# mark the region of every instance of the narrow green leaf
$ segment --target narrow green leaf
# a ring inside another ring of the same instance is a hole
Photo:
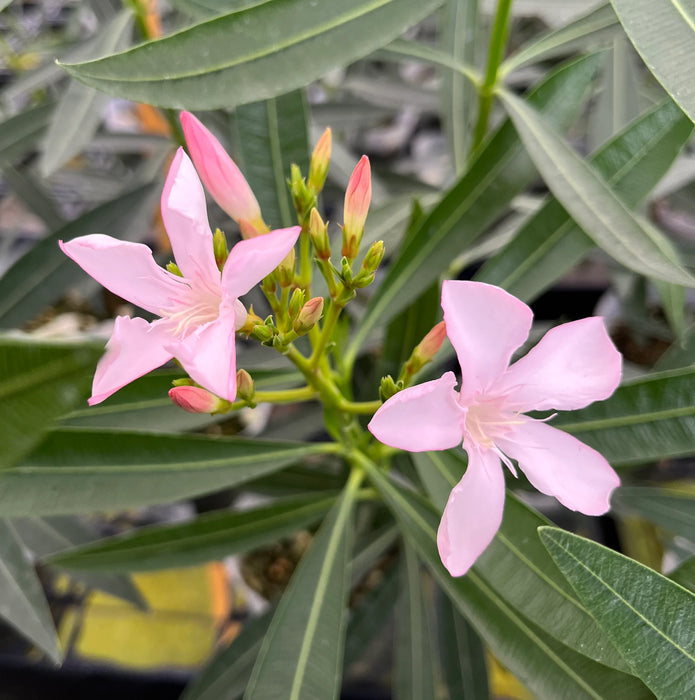
[[[401,589],[396,611],[396,636],[394,690],[395,697],[399,700],[429,700],[435,696],[434,661],[432,649],[432,638],[424,596],[423,581],[419,562],[413,550],[406,544],[401,564]]]
[[[622,700],[646,699],[651,696],[637,679],[597,663],[559,643],[524,617],[498,594],[495,587],[474,569],[461,578],[452,578],[440,561],[436,545],[436,534],[439,517],[428,504],[412,492],[392,482],[370,463],[364,463],[365,468],[371,481],[379,491],[399,522],[405,536],[432,573],[439,585],[456,607],[473,626],[495,655],[540,699],[554,700],[565,697],[575,699],[584,698]]]
[[[473,110],[475,103],[475,87],[468,78],[450,70],[445,70],[442,76],[441,95],[443,124],[452,156],[455,173],[460,176],[465,169],[470,143]],[[479,15],[478,0],[447,0],[442,8],[440,20],[442,26],[440,48],[454,59],[464,64],[475,65],[480,34],[478,30]]]
[[[593,9],[579,18],[552,31],[538,39],[534,39],[521,47],[500,65],[500,73],[504,76],[524,65],[555,57],[576,49],[586,50],[590,43],[602,39],[607,34],[612,35],[616,30],[618,23],[617,17],[608,2]]]
[[[260,203],[264,218],[271,228],[287,227],[296,224],[296,216],[287,185],[291,164],[297,164],[306,178],[308,171],[309,159],[308,126],[308,109],[303,91],[297,90],[290,93],[263,101],[238,107],[235,112],[236,140],[245,176]]]
[[[180,700],[234,700],[242,695],[247,685],[256,659],[274,612],[272,609],[261,616],[244,623],[242,630],[229,645],[217,652],[191,684],[186,687]]]
[[[76,518],[67,516],[45,518],[25,517],[12,519],[12,525],[25,546],[39,558],[43,558],[65,549],[97,540],[99,535]],[[143,610],[147,610],[147,604],[137,588],[128,576],[94,573],[81,573],[70,575],[75,580],[80,582],[91,588],[103,591],[128,602]]]
[[[493,541],[474,566],[505,600],[526,617],[565,645],[605,665],[622,670],[628,669],[606,636],[583,607],[571,588],[560,574],[547,552],[536,537],[537,528],[550,522],[508,492],[505,504],[503,522]],[[450,491],[461,478],[466,462],[460,450],[413,454],[419,475],[438,508],[443,509]]]
[[[560,413],[552,422],[553,426],[569,432],[599,451],[614,465],[641,464],[652,460],[695,453],[695,366],[682,369],[656,373],[625,383],[607,401],[599,402],[578,411]]]
[[[500,95],[529,153],[549,188],[567,211],[595,242],[618,261],[630,269],[648,276],[687,286],[695,286],[695,279],[682,267],[670,242],[650,223],[634,214],[615,194],[599,174],[570,148],[541,115],[510,93],[502,91]]]
[[[695,55],[695,6],[688,0],[611,0],[614,9],[627,35],[646,64],[648,68],[671,96],[695,122],[695,90],[692,79],[693,55]]]
[[[451,700],[488,700],[490,696],[488,684],[488,672],[485,651],[480,639],[471,626],[452,604],[443,594],[438,601],[439,656],[448,695]]]
[[[637,562],[595,543],[573,534],[554,528],[544,527],[539,529],[540,537],[558,566],[633,670],[658,697],[665,700],[692,697],[695,692],[695,596],[666,578]]]
[[[319,454],[331,448],[319,443],[276,442],[228,438],[210,439],[202,436],[171,434],[153,434],[66,428],[52,432],[21,464],[0,474],[0,514],[5,515],[50,515],[130,508],[175,500],[218,490],[266,475],[310,455]]]
[[[0,615],[32,643],[37,645],[56,664],[61,662],[62,656],[50,611],[39,580],[32,565],[25,556],[20,542],[10,523],[0,518]]]
[[[41,241],[11,267],[0,279],[0,328],[9,328],[20,325],[39,313],[49,304],[59,298],[73,281],[81,278],[84,274],[77,265],[60,252],[57,242],[100,231],[118,233],[128,228],[142,215],[143,209],[154,191],[153,185],[138,188],[94,209],[76,220],[68,223]]]
[[[340,499],[328,515],[294,573],[288,588],[279,603],[260,652],[244,696],[244,700],[265,700],[276,697],[282,697],[288,700],[326,700],[338,698],[341,677],[349,584],[350,554],[353,533],[352,514],[358,482],[353,475]]]
[[[667,489],[643,487],[622,487],[614,492],[611,500],[613,507],[620,511],[636,514],[656,524],[674,534],[695,541],[695,495],[684,491],[676,491]]]
[[[53,229],[62,224],[63,219],[50,193],[44,184],[37,180],[26,168],[21,171],[8,163],[0,163],[3,176],[9,186],[17,197],[23,201],[29,211],[33,212],[45,223],[49,230]]]
[[[48,103],[27,109],[20,113],[0,123],[0,161],[11,162],[27,150],[32,148],[39,140],[50,121],[55,105]]]
[[[484,232],[485,228],[502,214],[510,202],[534,177],[535,169],[523,150],[511,123],[505,122],[478,154],[468,170],[425,219],[406,245],[402,247],[396,260],[389,268],[377,294],[374,294],[354,336],[347,357],[353,357],[375,326],[384,324],[405,308],[436,280],[448,267],[454,257]],[[574,119],[597,68],[599,57],[591,56],[576,61],[559,69],[533,91],[528,100],[549,116],[553,123],[562,128]]]
[[[250,550],[289,535],[316,522],[329,511],[335,499],[324,495],[303,497],[262,506],[250,510],[202,514],[190,523],[140,528],[134,532],[100,541],[53,556],[49,563],[72,570],[105,571],[144,571],[187,566]]]
[[[441,0],[360,0],[346,4],[338,0],[328,0],[312,5],[302,0],[281,0],[260,4],[240,12],[235,11],[200,23],[158,41],[151,42],[124,52],[93,61],[63,65],[69,73],[87,84],[119,97],[172,108],[205,109],[229,107],[273,97],[307,84],[334,68],[343,66],[386,44],[426,16],[440,4]]]
[[[9,467],[36,446],[56,419],[68,412],[80,401],[84,401],[88,393],[90,376],[100,351],[93,347],[63,343],[50,343],[0,337],[0,423],[2,427],[2,439],[0,443],[0,468]]]
[[[46,177],[52,174],[90,142],[102,120],[103,112],[109,101],[103,94],[72,80],[59,101],[46,134],[39,166],[41,174]],[[113,52],[125,44],[131,28],[133,13],[125,9],[106,24],[96,39],[90,59],[100,54]]]
[[[573,220],[555,199],[551,199],[525,223],[506,247],[486,263],[476,275],[475,279],[500,286],[526,301],[531,301],[573,267],[595,244]],[[692,124],[672,100],[667,100],[646,113],[627,126],[624,131],[602,147],[592,158],[592,164],[627,206],[634,207],[647,195],[669,169],[692,133]]]

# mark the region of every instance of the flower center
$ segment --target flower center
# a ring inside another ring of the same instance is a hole
[[[162,312],[162,317],[168,321],[167,325],[171,333],[181,338],[185,337],[197,328],[218,318],[221,299],[221,289],[214,289],[198,280],[192,281],[186,279],[186,283],[181,285],[182,291],[180,297],[173,299],[171,306]]]
[[[468,406],[465,418],[465,430],[473,441],[479,445],[488,448],[494,447],[496,439],[506,436],[514,427],[523,423],[524,419],[520,414],[505,408],[505,398],[496,397],[479,399],[478,403]]]

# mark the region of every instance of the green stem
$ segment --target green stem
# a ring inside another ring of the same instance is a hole
[[[311,240],[307,229],[303,225],[300,237],[300,272],[299,285],[305,291],[307,300],[311,297],[312,270]]]
[[[381,400],[377,400],[366,402],[354,402],[344,399],[338,405],[339,410],[349,413],[356,414],[362,414],[366,415],[375,413],[380,408],[382,404]]]
[[[473,141],[471,152],[475,152],[485,138],[497,80],[499,67],[502,60],[508,32],[510,11],[513,0],[498,0],[497,10],[491,36],[488,54],[487,71],[479,90],[478,109],[477,121],[474,130]]]
[[[342,305],[338,304],[334,301],[330,301],[328,310],[325,316],[324,321],[318,341],[314,347],[309,361],[309,365],[313,370],[317,367],[333,334],[334,330],[343,307]]]

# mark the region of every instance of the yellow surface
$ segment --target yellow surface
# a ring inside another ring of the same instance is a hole
[[[140,670],[168,667],[189,668],[201,664],[214,649],[220,629],[229,612],[230,600],[225,572],[218,563],[204,566],[132,575],[133,579],[150,607],[150,612],[142,612],[125,602],[101,592],[96,591],[90,594],[81,609],[72,609],[62,618],[59,630],[61,641],[65,646],[74,638],[74,650],[83,658],[113,663]]]

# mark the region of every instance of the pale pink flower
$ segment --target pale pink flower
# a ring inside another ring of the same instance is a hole
[[[464,575],[492,540],[502,521],[505,487],[502,461],[514,472],[510,458],[516,462],[537,490],[557,498],[566,507],[593,516],[607,512],[611,493],[619,484],[619,478],[601,454],[578,440],[542,421],[522,415],[529,410],[575,410],[611,396],[621,378],[621,357],[608,336],[601,318],[591,317],[552,328],[528,354],[509,367],[510,356],[526,341],[533,321],[530,307],[498,287],[475,282],[445,281],[442,290],[442,304],[448,336],[458,356],[462,375],[462,389],[457,392],[454,372],[447,372],[439,379],[409,388],[391,397],[376,413],[368,428],[382,443],[413,452],[450,449],[462,443],[468,454],[468,469],[456,487],[452,490],[440,524],[437,541],[442,561],[453,576]]]
[[[204,185],[215,201],[231,218],[241,224],[243,238],[251,237],[251,231],[256,235],[267,232],[268,228],[262,218],[259,205],[249,185],[241,172],[214,135],[190,112],[183,111],[180,116],[186,142],[191,158]]]
[[[181,276],[170,273],[156,264],[149,248],[142,244],[122,241],[102,234],[93,234],[60,243],[60,248],[84,270],[111,292],[162,318],[150,323],[141,318],[118,317],[105,354],[97,365],[89,405],[99,403],[125,385],[176,357],[193,380],[216,395],[230,401],[236,397],[235,331],[244,324],[247,314],[239,298],[274,270],[294,246],[300,231],[299,227],[278,230],[252,240],[240,241],[231,249],[221,274],[215,262],[212,233],[208,223],[204,191],[192,163],[183,150],[179,149],[171,165],[161,199],[162,216]]]

